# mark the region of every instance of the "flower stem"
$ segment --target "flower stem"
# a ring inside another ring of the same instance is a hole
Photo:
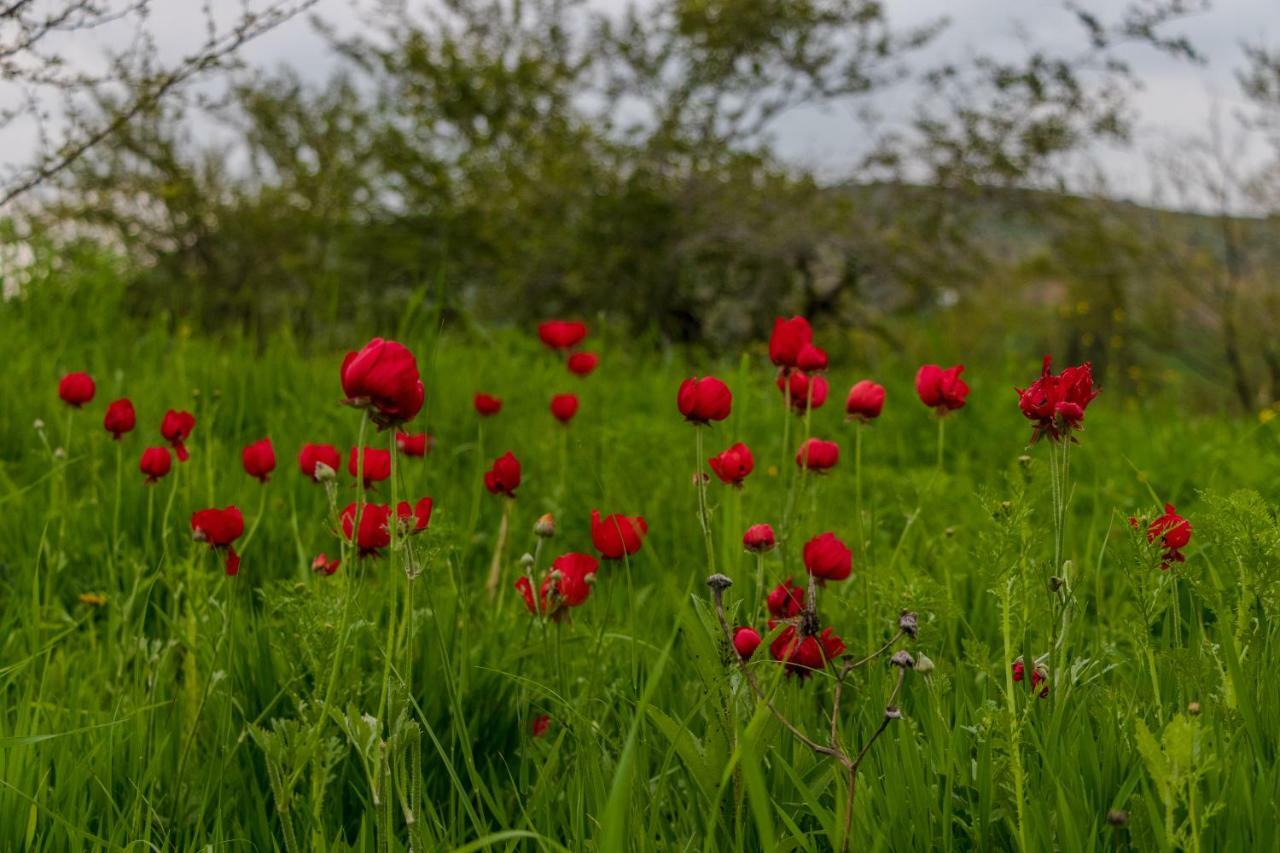
[[[939,472],[943,470],[945,445],[945,423],[946,421],[944,416],[938,416],[937,446],[937,468]]]
[[[704,452],[702,430],[695,425],[695,479],[697,487],[699,519],[704,539],[707,555],[707,565],[709,572],[714,573],[715,567],[714,548],[706,494],[707,478],[703,469],[703,458]]]

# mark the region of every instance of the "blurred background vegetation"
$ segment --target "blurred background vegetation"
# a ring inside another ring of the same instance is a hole
[[[151,322],[266,339],[287,333],[308,347],[343,345],[425,306],[460,330],[472,323],[525,325],[558,314],[609,322],[660,346],[678,342],[727,352],[762,338],[776,313],[805,313],[866,364],[893,353],[938,357],[944,351],[974,362],[1051,351],[1067,362],[1091,359],[1108,388],[1140,394],[1177,378],[1190,405],[1264,411],[1280,401],[1280,290],[1280,49],[1243,46],[1237,83],[1249,109],[1231,117],[1231,135],[1250,134],[1271,152],[1264,164],[1243,168],[1219,126],[1163,164],[1169,207],[1200,211],[1183,214],[1114,201],[1104,187],[1084,195],[1062,177],[1075,156],[1097,144],[1125,143],[1132,131],[1131,93],[1141,83],[1124,58],[1135,46],[1196,63],[1198,46],[1169,28],[1205,5],[1184,0],[1069,5],[1077,30],[1015,58],[974,53],[966,63],[918,63],[947,21],[901,30],[875,0],[657,0],[608,14],[582,0],[440,0],[426,3],[383,2],[356,37],[328,30],[330,48],[344,59],[331,80],[316,86],[292,70],[228,69],[230,85],[216,97],[125,97],[104,89],[80,116],[112,131],[44,172],[5,230],[7,297],[18,300],[33,287],[87,287],[89,279],[111,281],[130,314]],[[796,108],[817,105],[850,110],[910,78],[917,101],[891,130],[868,117],[857,172],[836,182],[778,157],[770,132]]]

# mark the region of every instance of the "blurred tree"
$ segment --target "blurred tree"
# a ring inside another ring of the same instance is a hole
[[[233,15],[217,14],[212,4],[205,4],[192,20],[202,19],[204,33],[191,50],[175,60],[165,58],[150,27],[153,0],[0,0],[0,131],[33,132],[39,143],[30,158],[7,164],[10,172],[0,180],[0,208],[47,181],[183,86],[214,71],[231,67],[238,49],[314,5],[316,0],[248,0]],[[97,35],[106,46],[98,64],[86,62],[85,40]],[[54,119],[56,105],[61,103],[61,115]]]

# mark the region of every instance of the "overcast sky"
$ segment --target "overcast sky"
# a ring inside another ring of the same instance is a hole
[[[1204,67],[1177,61],[1138,45],[1123,54],[1144,84],[1136,99],[1139,131],[1133,149],[1100,149],[1090,153],[1090,163],[1105,172],[1112,193],[1140,200],[1152,198],[1151,155],[1185,143],[1186,138],[1205,133],[1214,110],[1226,116],[1241,105],[1233,75],[1241,60],[1241,41],[1280,44],[1280,0],[1213,0],[1212,10],[1183,20],[1173,30],[1187,34],[1209,60]],[[921,62],[933,65],[947,58],[963,59],[971,51],[1010,55],[1020,53],[1026,43],[1058,48],[1081,44],[1079,29],[1062,9],[1062,0],[886,0],[890,19],[905,27],[948,15],[953,21],[943,36],[922,51]],[[802,109],[783,116],[772,128],[778,151],[785,157],[835,180],[847,173],[859,147],[860,127],[851,104],[832,109]],[[245,60],[264,67],[288,65],[310,79],[322,81],[336,64],[325,43],[306,20],[297,19],[260,38],[245,49]],[[167,0],[156,5],[152,22],[162,44],[176,54],[202,36],[198,29],[200,0]],[[359,29],[366,6],[353,0],[321,0],[315,12],[344,32]],[[872,106],[890,116],[911,102],[911,93],[900,90],[880,93]],[[1105,15],[1120,0],[1091,0],[1084,5]],[[622,9],[630,0],[593,0],[602,11]],[[22,147],[15,139],[7,140],[0,158],[7,160]],[[1056,44],[1069,33],[1070,45]],[[230,10],[240,5],[226,0]]]

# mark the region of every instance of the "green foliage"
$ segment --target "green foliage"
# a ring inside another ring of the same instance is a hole
[[[174,850],[242,843],[259,849],[826,849],[839,846],[846,781],[832,762],[801,745],[751,694],[721,637],[703,585],[707,571],[690,475],[694,438],[673,407],[673,388],[692,371],[721,375],[735,391],[733,417],[706,432],[708,452],[742,439],[755,450],[757,467],[741,492],[713,484],[709,494],[716,566],[738,581],[725,596],[732,624],[764,626],[755,603],[755,559],[739,546],[748,523],[781,519],[794,467],[772,369],[758,348],[732,364],[653,353],[610,324],[593,324],[590,344],[604,355],[598,373],[579,381],[532,337],[449,322],[424,309],[406,314],[397,334],[419,354],[429,390],[421,425],[438,438],[429,458],[399,461],[398,495],[436,498],[431,526],[393,559],[346,559],[333,577],[311,573],[313,555],[338,553],[333,507],[355,495],[343,477],[331,498],[291,463],[303,441],[356,442],[359,414],[337,404],[340,348],[303,354],[287,335],[263,343],[165,333],[124,316],[102,269],[87,265],[0,307],[0,396],[11,402],[0,414],[0,841],[29,849],[112,849],[141,842]],[[856,543],[855,577],[821,591],[820,615],[857,655],[885,644],[903,607],[920,612],[920,636],[908,646],[936,668],[910,675],[895,702],[903,714],[872,747],[857,779],[852,839],[891,850],[1052,849],[1274,849],[1280,838],[1275,619],[1277,461],[1275,425],[1169,411],[1177,395],[1134,400],[1104,389],[1071,456],[1074,487],[1064,551],[1072,566],[1067,597],[1047,588],[1052,542],[1048,447],[1024,447],[1028,429],[1008,389],[1036,374],[1038,362],[970,366],[970,405],[948,418],[944,467],[935,466],[936,423],[911,395],[912,363],[884,354],[873,374],[889,386],[889,405],[875,426],[855,427],[833,402],[814,412],[808,428],[843,445],[841,464],[797,494],[792,514],[796,537],[764,559],[766,585],[800,574],[799,543],[826,529]],[[602,567],[589,600],[561,624],[534,621],[511,586],[539,515],[553,511],[559,531],[537,557],[590,549],[590,509],[645,514],[652,532],[634,558]],[[759,652],[750,665],[775,704],[803,731],[825,737],[834,676],[786,677]],[[261,519],[235,579],[187,531],[192,510],[235,503]],[[481,488],[480,471],[508,447],[525,463],[497,598],[482,591],[502,510]],[[839,716],[840,735],[856,749],[880,725],[895,671],[880,660],[850,674]],[[133,467],[167,407],[196,412],[191,461],[148,490]],[[1168,499],[1195,527],[1187,561],[1166,572],[1128,515],[1152,516]],[[88,367],[99,380],[98,397],[86,411],[67,411],[53,393],[60,373]],[[126,394],[138,405],[140,427],[117,447],[98,425],[103,402]],[[269,434],[281,464],[265,487],[240,471],[239,448]],[[1011,678],[1011,661],[1045,656],[1052,691],[1044,700]],[[574,388],[583,408],[566,430],[545,411],[549,394]],[[862,428],[866,513],[858,525],[851,442]],[[837,392],[867,374],[866,363],[838,356],[828,376]],[[503,414],[479,424],[469,403],[477,389],[504,397]],[[856,352],[850,337],[827,335],[832,352]],[[1128,811],[1125,827],[1107,824],[1110,809]],[[532,719],[546,714],[551,726],[534,739]]]

